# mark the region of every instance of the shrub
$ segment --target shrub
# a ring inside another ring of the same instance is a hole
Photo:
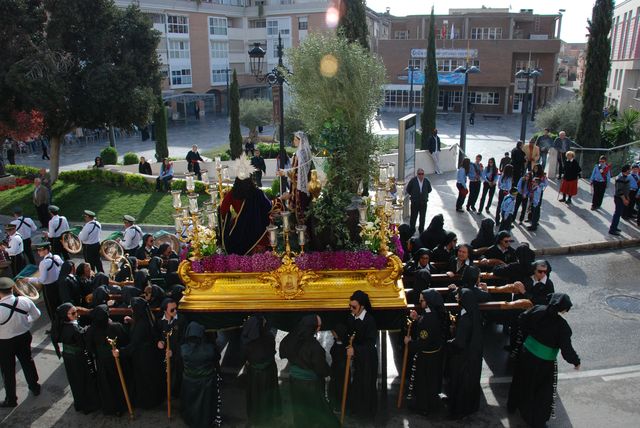
[[[576,135],[580,119],[580,115],[582,103],[578,97],[567,102],[561,102],[553,104],[539,111],[535,122],[538,129],[548,128],[555,133],[564,130],[568,137],[572,138]]]
[[[126,152],[123,158],[123,164],[126,165],[131,165],[139,163],[139,158],[137,154],[132,152]]]
[[[175,178],[171,180],[171,190],[177,190],[186,191],[186,181],[181,179],[175,179]],[[195,192],[203,196],[206,192],[206,188],[205,184],[199,181],[195,181]]]
[[[147,182],[144,177],[137,174],[123,174],[101,169],[88,169],[86,170],[64,171],[60,173],[59,178],[66,183],[71,183],[84,184],[92,182],[101,183],[116,187],[125,187],[133,190],[146,191],[153,191],[155,187],[155,183]]]
[[[6,173],[8,173],[17,177],[20,177],[32,179],[38,175],[39,175],[39,169],[35,167],[26,166],[20,165],[11,165],[5,164],[5,169]]]
[[[106,147],[101,151],[100,156],[105,166],[106,165],[116,165],[117,163],[118,158],[118,154],[116,149],[112,147]]]
[[[279,143],[267,144],[269,143],[258,143],[256,147],[260,150],[262,157],[266,159],[274,159],[278,157],[279,151]],[[289,157],[292,157],[296,150],[294,147],[285,147],[285,151]]]

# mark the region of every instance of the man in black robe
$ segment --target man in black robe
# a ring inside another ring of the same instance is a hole
[[[293,411],[294,428],[323,428],[340,427],[339,422],[331,410],[325,398],[325,385],[324,378],[330,375],[331,371],[326,359],[326,354],[323,348],[314,336],[321,329],[321,318],[316,315],[306,315],[298,324],[295,329],[284,338],[280,345],[280,357],[289,360],[291,399]]]
[[[255,169],[252,175],[254,181],[257,187],[262,187],[262,178],[263,174],[266,174],[266,166],[264,158],[261,156],[260,149],[255,149],[255,155],[251,159],[251,164]]]
[[[103,413],[107,415],[121,415],[127,408],[111,348],[107,342],[107,338],[116,339],[118,346],[125,346],[128,342],[128,335],[124,326],[109,319],[108,309],[106,305],[99,305],[92,310],[90,315],[92,322],[86,333],[87,348],[93,356],[96,363],[97,381],[100,394],[100,401]],[[123,369],[127,369],[125,363]]]
[[[436,272],[430,262],[431,251],[425,248],[420,248],[415,254],[413,261],[407,264],[404,269],[403,278],[403,282],[406,288],[410,288],[413,290],[408,298],[411,303],[418,303],[418,300],[420,292],[430,287],[431,281],[431,275]]]
[[[424,290],[420,295],[419,303],[420,307],[419,312],[411,310],[410,317],[413,321],[411,328],[411,335],[405,337],[405,346],[410,346],[410,350],[413,355],[410,377],[408,396],[410,408],[425,415],[440,409],[440,400],[439,395],[442,389],[442,385],[444,358],[444,346],[448,337],[449,321],[441,295],[436,290]]]
[[[547,422],[552,415],[554,396],[556,389],[555,381],[557,374],[557,355],[560,351],[563,358],[578,371],[582,362],[570,343],[572,332],[567,322],[561,315],[569,311],[572,305],[569,295],[554,292],[550,297],[548,305],[537,305],[521,314],[519,318],[520,326],[526,337],[511,384],[507,406],[510,413],[520,410],[521,415],[528,425],[532,427],[545,427]]]
[[[214,344],[205,341],[205,327],[195,322],[190,322],[187,327],[185,335],[185,342],[181,347],[184,369],[181,393],[181,415],[187,425],[193,428],[201,428],[220,427],[222,423],[221,406],[219,364],[219,355]]]
[[[481,392],[480,380],[482,368],[483,345],[482,321],[475,294],[472,289],[460,288],[457,294],[457,298],[463,309],[457,319],[454,338],[449,340],[450,356],[449,361],[450,375],[448,395],[449,414],[453,418],[458,419],[475,412],[478,410]]]
[[[157,322],[157,329],[160,334],[160,340],[156,343],[159,350],[167,350],[167,334],[170,333],[169,340],[169,348],[171,352],[171,356],[165,356],[165,363],[168,357],[171,365],[171,392],[173,397],[179,397],[182,379],[183,369],[183,365],[180,346],[184,343],[184,336],[187,324],[185,317],[180,317],[178,313],[177,302],[171,298],[165,298],[161,304],[162,316]]]
[[[351,383],[348,392],[348,399],[352,415],[363,420],[373,421],[377,408],[377,390],[378,356],[376,345],[378,333],[375,320],[371,313],[372,309],[368,295],[359,289],[351,296],[349,305],[352,314],[348,318],[347,327],[351,337],[355,335],[351,346],[347,347],[347,358],[353,358]]]
[[[250,425],[271,424],[274,418],[281,414],[281,400],[278,382],[278,373],[275,358],[275,336],[269,329],[265,318],[260,315],[252,315],[244,324],[241,337],[244,348],[244,354],[246,359],[245,368],[247,377],[246,394],[247,415]]]

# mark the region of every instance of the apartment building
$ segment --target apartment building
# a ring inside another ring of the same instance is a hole
[[[477,9],[450,9],[448,15],[435,15],[436,40],[436,56],[439,78],[439,109],[443,111],[460,111],[461,107],[464,75],[453,72],[456,68],[467,64],[478,66],[482,72],[469,75],[469,103],[478,114],[505,114],[521,112],[525,96],[532,98],[534,93],[536,106],[542,106],[553,98],[557,89],[557,69],[560,40],[558,36],[561,15],[539,15],[530,10],[524,10],[514,13],[506,9],[481,8]],[[388,83],[385,88],[385,110],[409,110],[411,82],[413,78],[413,94],[414,110],[420,110],[422,102],[422,90],[430,15],[418,15],[398,17],[388,15],[384,18],[390,22],[389,39],[377,41],[376,51],[382,58],[387,69]],[[529,91],[526,95],[526,80],[514,78],[518,70],[527,68],[542,70],[542,74],[535,82],[531,79]],[[409,66],[417,69],[413,73],[409,73]]]
[[[242,97],[269,96],[270,88],[264,83],[259,83],[250,73],[248,52],[257,41],[266,51],[264,72],[271,70],[277,63],[277,52],[278,36],[281,36],[285,48],[298,45],[307,35],[310,30],[323,31],[328,29],[325,19],[327,8],[333,3],[329,0],[115,0],[117,5],[124,7],[134,3],[151,18],[154,28],[162,34],[157,53],[161,62],[163,98],[170,105],[172,118],[176,120],[196,115],[203,116],[209,113],[226,111],[228,87],[233,71],[237,71]]]
[[[639,21],[640,17],[640,0],[628,0],[618,3],[615,8],[613,24],[610,37],[611,41],[611,65],[606,92],[606,105],[614,106],[621,111],[630,107],[640,110],[640,42],[638,35],[640,31]]]

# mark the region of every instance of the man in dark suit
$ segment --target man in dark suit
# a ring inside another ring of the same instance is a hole
[[[432,158],[434,164],[435,174],[441,174],[441,171],[439,163],[439,153],[441,149],[441,143],[440,138],[438,135],[438,130],[434,129],[432,134],[428,141],[427,148]]]
[[[428,197],[432,189],[430,182],[426,177],[423,169],[419,168],[417,171],[417,175],[410,180],[406,188],[406,193],[410,196],[411,206],[411,210],[410,225],[411,229],[415,230],[416,221],[419,214],[420,218],[418,231],[422,233],[424,229]]]
[[[266,165],[264,159],[260,153],[260,149],[256,148],[254,151],[255,155],[251,158],[251,165],[255,168],[255,172],[253,172],[253,177],[255,182],[258,187],[262,187],[262,175],[266,173]]]

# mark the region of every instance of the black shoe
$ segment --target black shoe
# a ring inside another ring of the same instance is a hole
[[[490,213],[490,209],[488,206],[486,209],[487,214],[488,213]]]
[[[520,225],[524,224],[523,223],[523,219],[520,219],[519,222]]]
[[[33,387],[29,387],[30,391],[32,392],[34,396],[39,396],[41,392],[41,385],[39,384],[37,384]]]
[[[456,212],[463,212],[465,211],[461,208],[456,208]]]
[[[593,211],[594,211],[598,209],[597,207],[593,206],[589,209]]]
[[[568,199],[566,202],[567,205],[572,205],[572,203],[571,199]]]
[[[529,231],[535,231],[537,230],[537,226],[535,226],[531,225],[533,226],[528,226],[527,229]]]
[[[566,202],[566,198],[563,198],[558,201],[560,202]]]
[[[471,206],[471,211],[476,212],[476,208],[473,206]]]
[[[0,408],[12,408],[17,406],[17,402],[10,401],[4,400],[6,401],[0,402]]]
[[[471,209],[468,205],[466,208],[467,211],[471,211]]]
[[[621,235],[620,231],[616,230],[609,230],[609,232],[608,233],[612,235],[620,236]]]

